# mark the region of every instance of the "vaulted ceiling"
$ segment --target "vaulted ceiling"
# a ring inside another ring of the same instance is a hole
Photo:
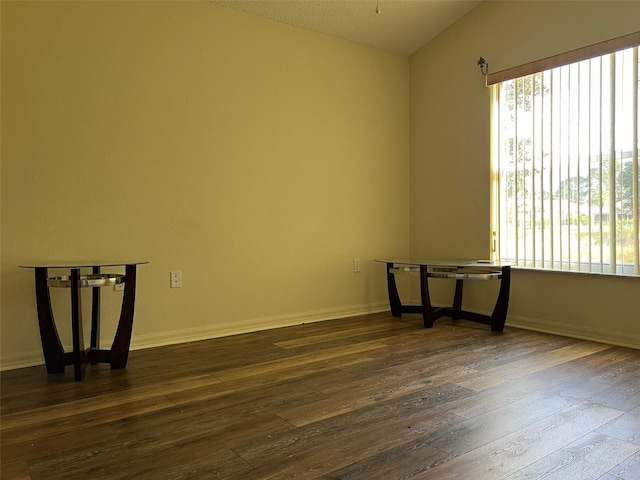
[[[341,38],[387,51],[407,56],[411,55],[478,5],[483,0],[210,0],[214,3],[329,35]]]

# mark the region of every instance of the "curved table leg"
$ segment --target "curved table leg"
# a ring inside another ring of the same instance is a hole
[[[453,303],[452,306],[453,311],[452,314],[452,320],[456,320],[460,319],[460,313],[459,313],[462,309],[463,284],[463,280],[456,280],[456,283]]]
[[[511,269],[508,265],[502,268],[502,275],[500,287],[496,303],[491,318],[491,331],[503,331],[505,325],[508,308],[510,291],[510,279]]]
[[[397,289],[396,281],[395,280],[395,275],[390,271],[393,267],[394,263],[386,263],[387,275],[387,284],[390,306],[391,312],[393,317],[402,317],[402,306],[400,298]]]
[[[79,269],[75,268],[71,270],[71,307],[73,351],[74,379],[77,381],[84,379],[87,363],[87,353],[84,347],[84,341],[82,323],[82,317],[80,273]]]
[[[92,318],[91,327],[90,350],[95,351],[99,349],[100,327],[100,287],[92,287]],[[92,270],[92,274],[100,274],[100,266],[94,266]],[[93,365],[98,364],[96,360],[92,358],[91,364]]]
[[[427,271],[427,265],[420,265],[420,279],[421,299],[424,328],[433,328],[434,322],[437,318],[434,312],[430,299]]]
[[[64,373],[65,367],[65,354],[54,322],[50,299],[49,288],[47,282],[47,268],[44,267],[35,269],[35,287],[37,310],[40,335],[46,367],[48,373]]]
[[[120,369],[126,367],[128,356],[132,331],[135,301],[136,283],[136,264],[132,265],[126,265],[125,278],[125,286],[120,318],[115,337],[110,352],[110,359],[111,369]]]

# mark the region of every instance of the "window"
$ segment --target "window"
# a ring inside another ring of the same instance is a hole
[[[525,267],[556,270],[640,275],[638,132],[638,96],[640,88],[637,39],[640,34],[634,34],[633,47],[620,49],[604,55],[542,69],[526,75],[495,82],[492,86],[492,225],[495,258]]]

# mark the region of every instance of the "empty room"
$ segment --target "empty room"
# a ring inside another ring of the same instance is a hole
[[[4,479],[375,479],[514,479],[637,480],[640,476],[640,277],[638,121],[640,1],[294,0],[55,1],[1,0],[0,304],[0,476]]]

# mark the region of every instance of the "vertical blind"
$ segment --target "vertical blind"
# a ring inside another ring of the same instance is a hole
[[[638,46],[580,61],[492,84],[492,209],[495,257],[525,267],[560,270],[640,275],[638,128],[638,93],[640,89]]]

